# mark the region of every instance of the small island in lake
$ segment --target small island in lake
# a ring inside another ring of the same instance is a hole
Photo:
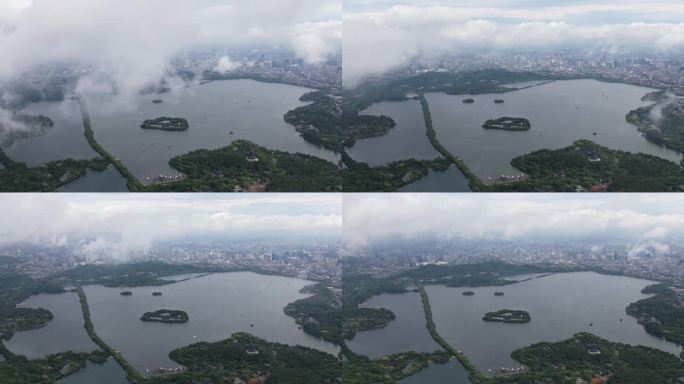
[[[473,296],[474,294],[474,292],[472,291],[464,291],[462,294],[465,296]]]
[[[163,100],[159,99],[156,99],[152,100],[152,103],[157,104],[159,104],[163,103]]]
[[[155,291],[157,292],[152,292],[152,295],[155,296],[161,296],[162,294],[162,292],[159,292]]]
[[[500,292],[495,292],[494,295],[497,296],[504,296],[504,292],[502,292],[498,291]]]
[[[482,319],[485,321],[497,322],[514,323],[527,323],[531,321],[531,317],[529,313],[521,310],[516,310],[504,309],[494,312],[489,312],[484,315]]]
[[[153,322],[170,323],[185,323],[189,321],[189,316],[185,311],[177,310],[161,309],[156,311],[151,312],[147,312],[142,315],[140,319],[143,321]]]
[[[464,99],[462,102],[466,104],[471,104],[475,102],[475,100],[471,98],[467,98],[469,99]]]
[[[496,99],[494,102],[494,103],[499,104],[503,104],[505,101],[502,99]]]
[[[130,291],[122,291],[120,294],[120,295],[125,296],[131,296],[133,293]]]
[[[184,131],[189,129],[189,125],[187,119],[179,118],[162,117],[154,119],[146,120],[142,123],[141,128],[146,129],[155,129],[167,131]]]
[[[502,117],[501,118],[488,120],[483,124],[483,128],[488,129],[496,129],[512,131],[525,131],[531,129],[531,124],[529,120],[524,118]]]

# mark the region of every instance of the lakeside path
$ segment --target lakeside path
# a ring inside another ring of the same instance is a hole
[[[141,182],[133,175],[123,163],[108,152],[96,141],[94,133],[92,129],[91,119],[89,113],[86,102],[80,95],[77,99],[79,103],[83,121],[84,129],[84,134],[88,142],[95,152],[96,152],[103,158],[112,164],[127,182],[127,188],[132,192],[136,192],[143,191],[145,188]]]
[[[115,350],[111,347],[95,333],[94,325],[91,320],[89,307],[86,295],[82,287],[78,285],[77,290],[84,320],[84,327],[92,340],[96,344],[104,351],[114,358],[117,362],[124,370],[126,372],[128,381],[133,384],[139,384],[144,382],[145,380],[138,372],[125,358],[120,352]]]
[[[417,285],[420,292],[421,299],[426,319],[426,326],[430,334],[435,341],[439,345],[457,359],[469,373],[470,379],[473,384],[484,384],[489,382],[479,370],[470,362],[466,356],[448,343],[437,331],[436,326],[433,320],[431,308],[428,295],[423,285],[419,283]]]
[[[433,147],[445,158],[452,162],[463,174],[469,181],[469,185],[472,191],[475,192],[484,191],[486,188],[485,184],[473,173],[463,161],[456,156],[450,153],[438,140],[434,129],[428,102],[423,92],[419,93],[419,98],[425,122],[426,130],[426,134]]]

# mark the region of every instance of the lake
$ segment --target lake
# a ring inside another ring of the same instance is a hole
[[[90,159],[99,157],[97,153],[93,150],[85,139],[83,122],[78,102],[68,99],[62,102],[41,102],[31,104],[21,112],[26,114],[41,115],[49,117],[55,122],[54,126],[48,129],[44,135],[17,140],[5,151],[9,157],[16,161],[25,163],[30,166],[37,166],[52,161],[67,159]]]
[[[678,163],[682,156],[674,151],[649,143],[635,127],[626,121],[626,115],[630,110],[649,104],[640,100],[653,89],[629,85],[588,80],[569,80],[553,82],[503,94],[465,95],[448,95],[444,93],[432,93],[426,94],[438,139],[451,153],[460,158],[485,182],[500,175],[516,175],[521,173],[510,165],[511,159],[538,149],[557,149],[567,146],[580,139],[588,139],[610,148],[655,155]],[[483,129],[482,125],[487,120],[506,116],[528,118],[533,126],[529,131],[517,132]],[[461,101],[467,97],[475,100],[474,104],[466,104]],[[505,104],[494,104],[495,99],[503,99]]]
[[[121,175],[113,166],[109,166],[104,172],[95,172],[88,170],[85,175],[70,183],[58,188],[58,192],[128,192],[127,184],[125,179]]]
[[[453,359],[444,364],[431,364],[426,368],[400,381],[401,384],[441,384],[445,383],[454,384],[471,384],[468,373],[464,367],[456,360]]]
[[[361,332],[357,333],[353,339],[347,342],[347,346],[356,353],[376,359],[400,352],[414,351],[419,352],[433,352],[442,348],[433,340],[426,328],[426,321],[420,296],[418,293],[411,292],[402,294],[383,294],[375,296],[363,303],[360,307],[385,308],[395,313],[396,317],[388,326],[379,329]]]
[[[273,83],[265,83],[249,80],[226,80],[191,86],[170,93],[137,95],[132,99],[123,100],[112,96],[87,97],[87,102],[96,138],[101,145],[125,164],[134,175],[142,181],[147,177],[178,174],[167,164],[171,158],[199,149],[216,149],[227,146],[234,140],[245,139],[268,148],[292,152],[300,152],[337,162],[340,155],[304,141],[294,127],[284,121],[284,115],[287,111],[308,103],[299,101],[300,96],[312,90],[307,88]],[[175,132],[141,129],[140,125],[144,120],[159,117],[179,117],[187,119],[190,127],[187,131]],[[154,99],[162,100],[162,104],[153,104]]]
[[[86,367],[58,381],[59,384],[89,384],[93,383],[104,384],[129,384],[125,372],[113,358],[109,358],[105,363],[101,364],[88,363]]]
[[[558,341],[566,339],[578,332],[590,332],[611,341],[649,346],[676,354],[682,352],[679,346],[647,334],[634,318],[627,315],[624,311],[628,304],[650,296],[639,293],[652,282],[644,280],[619,276],[607,276],[589,272],[555,274],[529,280],[508,286],[468,288],[474,292],[474,296],[461,295],[466,288],[451,288],[439,285],[426,287],[429,296],[435,324],[440,335],[455,348],[464,352],[471,362],[483,372],[491,374],[500,367],[517,367],[521,365],[510,357],[512,351],[542,341]],[[524,324],[486,322],[481,319],[485,313],[502,309],[518,309],[528,311],[532,318],[531,322]],[[505,296],[494,296],[495,291],[503,291]]]
[[[385,102],[375,103],[359,114],[366,115],[383,115],[391,117],[396,122],[396,126],[383,136],[359,140],[347,151],[352,158],[358,161],[367,163],[372,166],[382,165],[390,162],[412,158],[417,159],[426,159],[431,160],[442,156],[433,148],[426,135],[426,128],[419,100],[409,100],[399,102]]]
[[[99,349],[92,341],[86,333],[78,294],[69,292],[61,294],[46,294],[34,295],[18,305],[19,307],[34,308],[44,308],[50,311],[54,316],[53,320],[49,321],[45,327],[15,333],[11,339],[5,342],[6,347],[13,353],[33,359],[41,358],[53,353],[68,351],[81,352],[91,352]]]
[[[200,341],[217,341],[225,339],[235,332],[248,332],[270,341],[311,347],[337,355],[338,349],[335,345],[306,334],[298,328],[293,318],[286,316],[283,311],[286,304],[308,296],[300,293],[300,289],[312,282],[292,278],[260,275],[248,272],[235,272],[209,275],[159,287],[124,288],[108,288],[101,286],[88,286],[84,288],[87,295],[93,321],[97,334],[115,349],[121,351],[126,359],[144,375],[148,375],[150,370],[160,367],[174,367],[178,365],[167,356],[171,350]],[[190,321],[183,324],[166,324],[140,321],[142,313],[158,309],[173,309],[187,311]],[[132,290],[133,296],[120,296],[122,290]],[[163,296],[151,296],[154,291],[161,291]]]
[[[412,192],[416,193],[423,192],[471,192],[468,179],[463,175],[457,167],[452,166],[446,171],[439,171],[429,170],[428,175],[400,188],[400,192]]]

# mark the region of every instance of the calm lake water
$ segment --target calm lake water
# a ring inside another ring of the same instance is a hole
[[[439,141],[455,155],[459,157],[485,182],[501,174],[512,175],[520,173],[509,164],[513,158],[539,149],[555,149],[565,147],[580,139],[588,139],[613,149],[647,153],[677,162],[681,161],[681,155],[651,143],[641,136],[636,127],[626,122],[625,116],[631,110],[647,104],[640,99],[653,89],[629,85],[599,82],[594,80],[569,80],[550,83],[503,94],[489,94],[472,96],[437,93],[426,94],[430,106],[433,122]],[[529,131],[517,132],[483,129],[482,125],[487,120],[505,116],[528,118],[533,126]],[[473,98],[476,103],[470,104],[461,103],[464,98]],[[495,104],[494,99],[505,99],[505,104]]]
[[[510,357],[511,351],[542,341],[558,341],[566,339],[578,332],[590,332],[611,341],[649,346],[676,354],[681,353],[681,348],[674,344],[649,335],[637,321],[625,313],[626,305],[649,296],[639,293],[643,288],[653,282],[626,277],[601,275],[589,272],[556,274],[507,286],[495,287],[467,288],[475,292],[475,296],[462,296],[463,288],[451,288],[444,286],[426,286],[437,330],[452,346],[463,351],[478,368],[485,373],[492,373],[500,367],[517,367],[521,365]],[[529,324],[509,324],[482,321],[484,313],[501,309],[517,309],[529,311],[532,319]],[[505,296],[493,296],[496,291],[503,291]]]
[[[147,369],[178,366],[167,356],[171,350],[200,341],[216,341],[225,339],[235,332],[249,332],[267,340],[294,345],[304,345],[337,355],[338,348],[332,344],[308,335],[298,328],[294,320],[283,313],[285,305],[300,298],[307,297],[298,291],[310,282],[303,280],[274,276],[267,276],[246,272],[214,274],[160,287],[147,287],[128,289],[134,292],[132,296],[121,296],[120,292],[125,289],[97,286],[85,287],[96,332],[115,349],[121,351],[130,363],[144,375],[148,374]],[[184,324],[166,324],[140,321],[140,316],[145,312],[164,308],[187,311],[190,321]],[[163,296],[151,296],[154,291],[163,291]]]
[[[84,368],[71,375],[64,378],[58,381],[59,384],[90,384],[94,383],[103,384],[128,384],[125,371],[121,368],[115,360],[111,358],[102,364],[89,364]]]
[[[5,343],[8,349],[16,354],[25,356],[31,359],[41,358],[53,353],[68,351],[81,352],[89,352],[99,349],[91,340],[84,329],[83,320],[79,299],[76,293],[65,293],[61,294],[42,294],[32,296],[18,305],[22,307],[33,308],[45,308],[52,312],[54,318],[45,327],[15,333],[11,339]]]
[[[84,136],[84,128],[80,108],[77,102],[72,100],[66,100],[62,102],[43,102],[31,104],[21,112],[28,114],[43,115],[51,118],[55,124],[43,135],[15,141],[6,151],[7,155],[14,160],[33,166],[40,165],[52,161],[71,158],[76,159],[88,159],[97,158],[98,154],[94,152],[87,142]]]
[[[468,179],[461,173],[459,169],[452,165],[448,170],[443,172],[439,171],[429,170],[428,175],[412,183],[400,188],[400,192],[471,192],[469,185]]]
[[[456,360],[453,359],[444,364],[432,364],[415,374],[408,377],[401,381],[401,384],[441,384],[445,383],[454,384],[470,384],[471,382],[468,374],[464,367]]]
[[[419,293],[412,293],[400,294],[384,294],[373,297],[361,305],[362,307],[385,308],[395,313],[396,317],[389,325],[383,328],[359,333],[351,340],[347,344],[350,349],[356,353],[375,359],[401,352],[413,351],[420,352],[432,352],[442,349],[432,338],[426,328],[426,321]]]
[[[164,94],[139,95],[135,99],[122,102],[110,96],[88,98],[88,105],[96,138],[107,150],[122,161],[136,177],[142,180],[149,176],[178,174],[167,164],[171,158],[198,149],[215,149],[227,146],[234,140],[246,139],[271,149],[305,153],[336,162],[340,156],[304,141],[291,125],[286,123],[283,116],[289,110],[306,104],[298,99],[310,89],[288,85],[256,82],[251,80],[229,80],[211,82]],[[140,125],[145,120],[164,116],[186,118],[190,126],[188,131],[174,132],[141,129]],[[154,99],[164,100],[162,104],[153,104]]]
[[[110,166],[104,172],[97,172],[87,171],[85,175],[70,183],[59,188],[58,189],[59,192],[128,192],[126,181],[114,167]]]
[[[434,159],[442,156],[432,147],[427,137],[424,120],[419,100],[408,100],[399,102],[381,102],[372,105],[360,113],[366,115],[385,115],[394,119],[397,125],[386,134],[379,137],[358,140],[352,148],[348,149],[350,156],[358,161],[367,163],[373,167],[394,161],[413,158],[418,159]]]

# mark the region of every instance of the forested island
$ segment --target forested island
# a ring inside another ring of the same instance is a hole
[[[531,321],[531,317],[529,313],[522,310],[517,310],[503,309],[501,310],[487,313],[483,316],[482,320],[492,322],[517,323],[527,323]]]
[[[189,125],[187,120],[182,118],[160,117],[159,118],[146,120],[142,123],[141,128],[144,129],[160,130],[167,131],[184,131],[189,129]]]
[[[189,321],[189,316],[185,311],[179,310],[160,309],[155,311],[145,313],[141,316],[140,320],[142,321],[151,322],[170,323],[174,324],[179,323],[185,323]]]
[[[475,100],[472,98],[468,98],[461,101],[465,104],[471,104],[475,103]]]
[[[500,117],[502,118],[488,120],[483,124],[483,128],[488,129],[495,129],[511,131],[525,131],[531,129],[531,124],[529,120],[525,118],[505,117]]]
[[[124,296],[131,296],[133,294],[132,291],[123,291],[119,293],[121,294],[119,295]]]

